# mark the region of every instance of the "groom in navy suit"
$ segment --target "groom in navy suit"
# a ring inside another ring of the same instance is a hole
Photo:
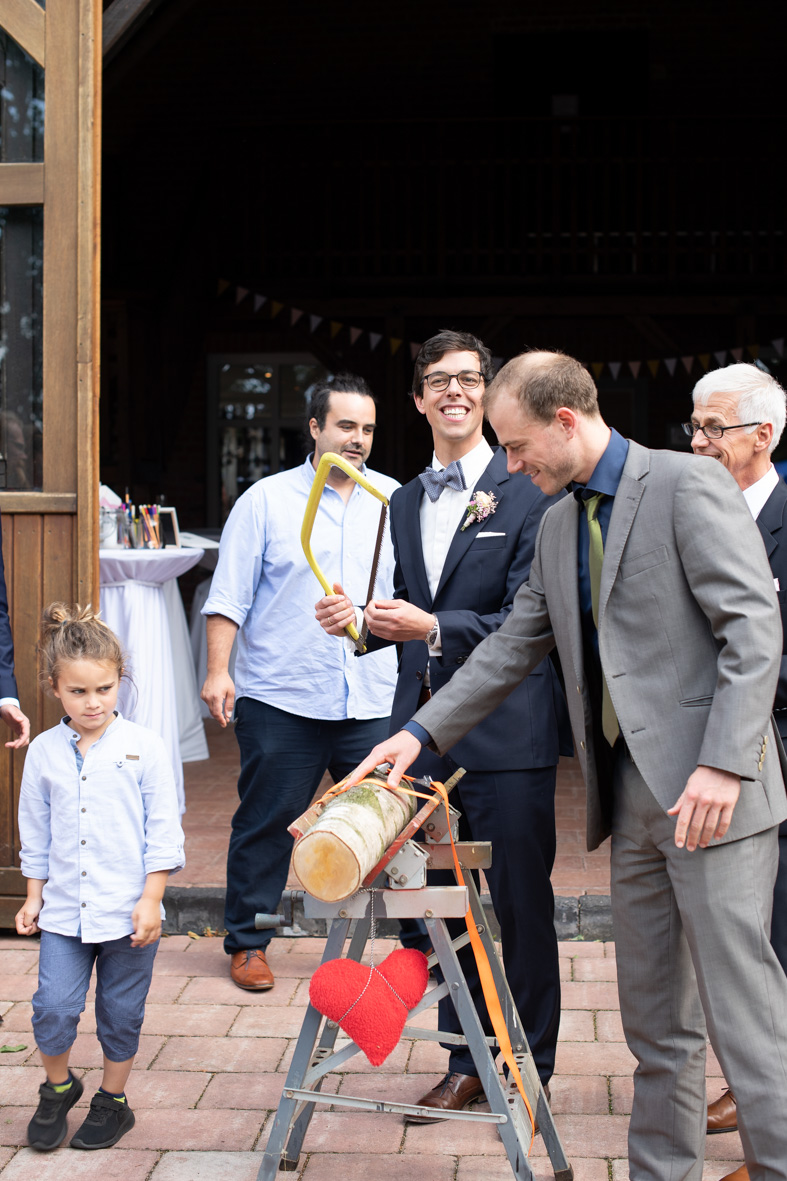
[[[395,733],[431,695],[447,682],[483,638],[500,627],[510,611],[516,590],[527,579],[541,517],[557,497],[545,497],[523,473],[508,474],[505,451],[491,448],[483,436],[482,393],[493,375],[490,351],[475,336],[444,330],[423,345],[416,360],[412,396],[431,427],[435,454],[422,475],[394,493],[391,502],[391,531],[396,557],[394,600],[372,600],[366,611],[371,646],[396,642],[401,658],[390,728]],[[492,866],[486,874],[501,933],[506,973],[544,1086],[553,1073],[560,1011],[560,988],[551,873],[555,852],[554,780],[559,755],[573,753],[565,702],[553,665],[547,659],[492,713],[442,758],[424,749],[412,772],[445,781],[459,765],[467,771],[451,798],[462,814],[460,839],[492,842]],[[452,1046],[447,1075],[418,1103],[435,1109],[435,1117],[408,1117],[410,1122],[432,1122],[444,1110],[461,1110],[484,1094],[471,1056],[466,1046]],[[325,629],[337,635],[356,612],[345,596],[328,596],[317,605],[317,617]],[[492,1034],[472,954],[467,948],[459,956],[487,1035]],[[440,1029],[461,1033],[452,1002],[440,1002]]]

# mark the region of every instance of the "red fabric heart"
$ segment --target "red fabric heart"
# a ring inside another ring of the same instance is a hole
[[[399,949],[394,951],[369,975],[369,966],[348,958],[329,961],[318,968],[311,981],[309,992],[311,1003],[322,1014],[338,1024],[365,1054],[372,1065],[380,1066],[399,1043],[408,1012],[424,995],[428,979],[427,957],[417,949]]]

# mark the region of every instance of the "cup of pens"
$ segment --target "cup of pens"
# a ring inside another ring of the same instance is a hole
[[[135,506],[127,499],[118,520],[118,543],[125,548],[142,549],[140,548],[157,549],[162,548],[161,533],[158,505],[145,505]]]

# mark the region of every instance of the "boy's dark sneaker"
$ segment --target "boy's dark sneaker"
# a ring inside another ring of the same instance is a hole
[[[67,1091],[57,1092],[48,1080],[41,1084],[39,1088],[40,1101],[36,1112],[28,1126],[27,1134],[29,1146],[37,1151],[44,1152],[55,1150],[64,1141],[67,1131],[67,1113],[82,1096],[84,1088],[80,1080],[72,1076],[71,1086]]]
[[[135,1125],[135,1117],[127,1102],[121,1102],[98,1091],[91,1101],[88,1115],[69,1143],[72,1148],[90,1150],[107,1148],[113,1145]]]

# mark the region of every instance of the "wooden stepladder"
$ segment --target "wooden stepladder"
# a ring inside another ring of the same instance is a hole
[[[444,981],[432,987],[409,1013],[402,1036],[468,1046],[486,1094],[490,1112],[465,1111],[440,1114],[444,1118],[495,1124],[516,1181],[534,1181],[529,1159],[532,1131],[529,1115],[515,1082],[502,1076],[495,1065],[496,1038],[486,1038],[456,953],[470,941],[467,932],[452,941],[445,920],[463,918],[469,906],[489,961],[514,1055],[557,1181],[572,1181],[573,1175],[557,1131],[471,875],[465,874],[465,885],[431,887],[426,884],[426,869],[454,869],[447,817],[427,804],[386,853],[361,890],[339,903],[325,903],[304,894],[305,915],[330,921],[322,963],[342,957],[348,939],[347,957],[361,962],[372,928],[372,919],[424,918],[434,951],[428,963],[438,966]],[[273,1181],[278,1170],[295,1171],[324,1078],[361,1051],[352,1041],[335,1051],[339,1028],[310,1005],[306,1013],[258,1176],[258,1181]],[[323,1102],[356,1110],[400,1115],[429,1115],[429,1109],[384,1098],[370,1099],[341,1094],[326,1096]],[[413,1020],[446,996],[450,996],[461,1024],[462,1035],[421,1028]],[[487,868],[491,863],[491,846],[487,843],[455,842],[461,866],[466,870]],[[426,823],[425,842],[409,839],[412,833]],[[272,925],[270,916],[257,916],[260,928]],[[450,826],[454,832],[458,813],[451,808]]]

